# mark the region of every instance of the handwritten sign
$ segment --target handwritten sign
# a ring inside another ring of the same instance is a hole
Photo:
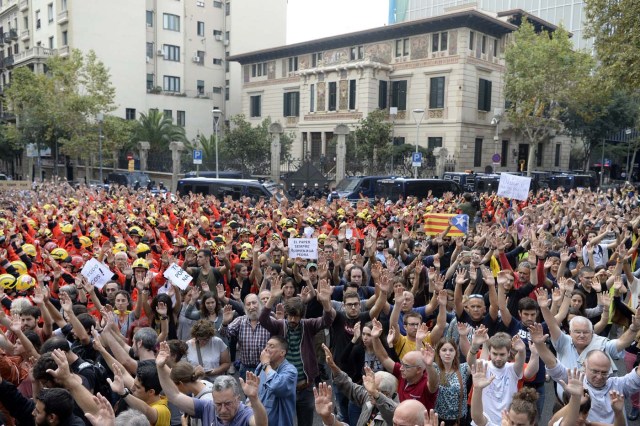
[[[527,200],[531,182],[531,178],[502,173],[500,176],[500,180],[497,195],[499,196],[511,198],[518,200]]]
[[[13,180],[0,180],[0,190],[18,190],[22,191],[31,189],[31,182],[27,181]]]
[[[165,271],[163,275],[174,285],[178,287],[182,290],[185,290],[189,284],[194,278],[190,275],[183,269],[175,263],[172,263]]]
[[[93,257],[86,262],[81,271],[81,274],[94,286],[98,289],[102,289],[105,284],[110,281],[113,276],[113,272],[105,265]]]
[[[289,254],[289,258],[294,259],[298,257],[305,259],[318,259],[318,242],[317,238],[289,238],[288,241]]]

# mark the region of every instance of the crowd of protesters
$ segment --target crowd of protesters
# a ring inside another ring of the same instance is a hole
[[[373,426],[538,425],[546,398],[556,402],[553,418],[543,420],[555,425],[623,424],[638,417],[640,382],[638,339],[640,330],[637,248],[640,242],[638,198],[633,189],[539,191],[524,201],[509,200],[493,194],[433,197],[391,201],[328,201],[323,193],[277,199],[220,199],[198,195],[152,194],[144,190],[72,188],[63,183],[42,183],[30,191],[0,193],[0,422],[7,425],[200,425],[310,426],[318,416],[325,425]],[[434,213],[467,214],[470,218],[466,236],[450,237],[451,224],[436,235],[425,235],[425,219]],[[289,238],[316,238],[319,247],[315,259],[289,258]],[[91,258],[103,263],[112,273],[105,285],[93,286],[81,272]],[[184,290],[164,276],[173,263],[192,278]],[[546,380],[556,381],[556,395],[544,393]],[[628,374],[618,373],[615,360],[624,360]]]

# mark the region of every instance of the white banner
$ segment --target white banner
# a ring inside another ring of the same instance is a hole
[[[114,274],[108,267],[100,262],[96,258],[91,258],[86,262],[81,271],[81,274],[93,285],[98,289],[102,289],[105,284],[110,281]]]
[[[175,263],[172,263],[165,271],[163,275],[174,285],[178,287],[182,290],[185,290],[189,284],[193,279],[193,277]]]
[[[318,242],[317,238],[288,238],[289,258],[292,259],[298,258],[308,259],[314,259],[314,260],[318,258]]]
[[[505,173],[501,173],[497,195],[499,196],[506,197],[518,200],[527,200],[531,182],[531,178],[529,177],[518,176]]]

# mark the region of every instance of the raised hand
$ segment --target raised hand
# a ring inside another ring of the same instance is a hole
[[[231,305],[229,304],[228,304],[224,306],[223,311],[223,323],[224,325],[228,325],[233,321],[234,315],[233,309]]]
[[[242,389],[244,393],[248,398],[252,399],[257,398],[260,381],[258,377],[253,373],[247,370],[246,377],[246,381],[241,378],[239,379],[241,384]]]
[[[470,326],[466,323],[462,322],[457,322],[457,326],[458,332],[460,337],[464,337],[468,336],[470,330]]]
[[[522,352],[526,350],[526,345],[518,334],[517,334],[511,338],[512,343],[512,349],[518,352]]]
[[[93,426],[113,426],[115,423],[115,413],[111,404],[109,400],[98,392],[97,396],[93,396],[93,401],[94,405],[98,407],[98,413],[94,415],[94,414],[88,412],[85,414],[87,418]]]
[[[624,402],[625,398],[623,393],[620,393],[614,390],[610,390],[609,394],[611,405],[614,411],[619,413],[623,411],[624,409]]]
[[[278,303],[276,306],[275,314],[275,318],[278,320],[283,320],[285,317],[284,304],[282,303]]]
[[[444,425],[444,422],[439,423],[439,417],[438,413],[436,413],[434,409],[430,409],[432,410],[425,410],[424,415],[424,426],[439,426]]]
[[[580,372],[577,368],[575,369],[567,369],[567,377],[568,379],[566,383],[560,379],[558,382],[566,392],[573,396],[578,396],[576,397],[581,398],[584,392],[584,373]]]
[[[488,330],[484,325],[480,325],[475,331],[472,338],[472,345],[475,345],[476,347],[480,347],[489,339],[488,334]]]
[[[360,338],[361,334],[361,325],[360,321],[357,321],[353,328],[353,338],[354,340],[358,340]]]
[[[315,401],[315,407],[316,411],[320,417],[329,417],[333,412],[333,398],[331,386],[327,385],[327,384],[323,382],[313,389]]]
[[[418,328],[416,332],[416,341],[422,341],[426,338],[429,333],[429,329],[426,323],[422,322]]]
[[[114,374],[114,379],[107,378],[107,381],[111,387],[112,391],[119,395],[123,394],[125,389],[123,377],[124,372],[122,368],[117,364],[115,362],[112,366],[112,370]]]
[[[475,388],[479,389],[483,389],[491,384],[491,382],[496,378],[493,375],[487,376],[488,362],[482,360],[478,360],[475,364],[472,369],[473,384]]]
[[[363,385],[370,395],[374,397],[378,396],[378,391],[377,386],[375,382],[375,375],[373,371],[368,365],[364,365],[364,370],[365,374],[362,377]]]
[[[529,327],[530,337],[530,341],[537,345],[541,344],[545,344],[545,343],[549,336],[544,334],[542,325],[538,323],[534,323],[533,325]]]
[[[396,333],[395,329],[392,327],[391,329],[390,327],[387,337],[387,343],[389,347],[393,347]]]
[[[156,365],[158,368],[162,368],[167,362],[170,358],[171,354],[170,353],[170,349],[168,344],[165,340],[165,342],[161,342],[159,346],[159,350],[156,359]]]
[[[332,371],[338,372],[339,368],[335,362],[333,358],[333,355],[330,349],[324,344],[322,344],[322,348],[325,354],[325,358],[328,366],[332,369]]]
[[[547,290],[543,288],[540,287],[535,290],[536,298],[538,303],[540,307],[548,307],[550,301],[548,295]]]
[[[68,361],[64,352],[60,349],[55,349],[51,354],[52,358],[55,362],[57,366],[57,370],[47,369],[46,373],[50,374],[58,383],[62,384],[66,380],[71,377],[70,367]]]
[[[371,334],[372,338],[378,338],[382,335],[383,329],[382,325],[376,318],[372,319],[372,329]]]
[[[318,295],[317,294],[318,301],[327,303],[330,303],[332,291],[331,287],[328,282],[327,280],[319,280],[318,283],[317,287],[317,291]]]
[[[421,352],[422,354],[422,358],[426,366],[433,364],[433,363],[435,359],[435,351],[433,347],[429,344],[426,344],[424,348],[423,348]]]

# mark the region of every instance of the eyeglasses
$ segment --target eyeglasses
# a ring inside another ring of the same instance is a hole
[[[584,336],[589,335],[593,332],[590,331],[576,330],[570,330],[571,333],[578,335],[582,335]]]
[[[237,402],[235,401],[227,401],[225,402],[219,402],[221,403],[216,402],[215,405],[218,410],[224,407],[225,408],[230,408]]]
[[[595,376],[599,376],[605,378],[607,378],[611,376],[611,373],[608,371],[604,371],[596,370],[589,368],[588,369],[588,370],[591,374]]]
[[[420,323],[406,323],[405,326],[408,327],[419,327],[420,325]]]
[[[406,369],[404,370],[418,367],[417,365],[410,365],[405,363],[401,363],[401,368]]]
[[[355,308],[359,306],[361,304],[359,303],[345,303],[345,306],[349,308]]]

